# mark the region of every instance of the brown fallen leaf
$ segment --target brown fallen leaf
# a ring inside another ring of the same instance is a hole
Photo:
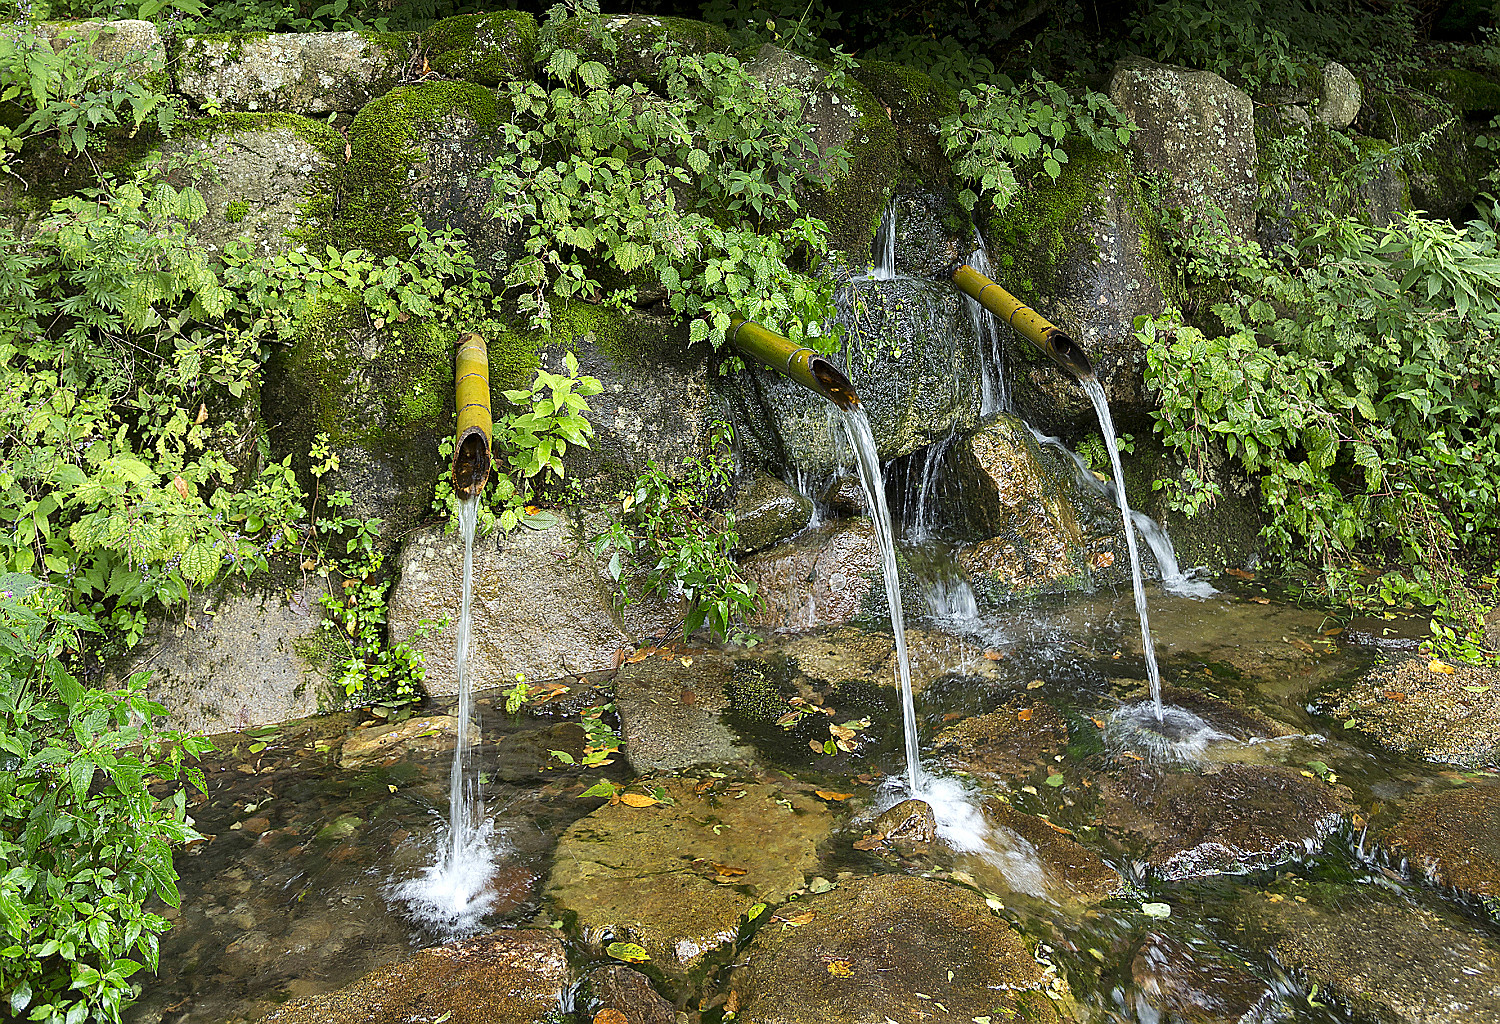
[[[966,717],[965,713],[955,712],[945,713],[942,719],[943,722],[946,723],[962,719]]]
[[[695,691],[688,689],[683,689],[680,694],[680,703],[684,705],[691,706],[696,705],[696,695]]]
[[[1104,729],[1106,724],[1104,721],[1096,717],[1090,716],[1090,720],[1098,729]]]
[[[1227,574],[1233,577],[1244,580],[1252,581],[1256,578],[1255,573],[1235,568],[1231,568],[1227,570]]]
[[[1265,605],[1269,605],[1271,602],[1269,598],[1263,597],[1251,597],[1250,600],[1254,603]]]
[[[853,794],[822,790],[815,790],[815,795],[825,800],[838,802],[846,800],[850,798]]]
[[[625,664],[634,664],[642,661],[656,653],[658,649],[654,647],[645,647],[625,656],[623,660]]]
[[[1029,721],[1032,717],[1035,709],[1028,708],[1019,710],[1017,714],[1018,721]]]
[[[200,403],[200,407],[193,422],[197,425],[203,424],[208,418],[208,411],[205,404]]]
[[[808,744],[809,748],[816,752],[822,753],[824,749],[822,742],[815,740],[809,740]]]
[[[884,841],[885,837],[883,833],[873,833],[853,842],[853,849],[861,851],[870,851],[880,848]]]
[[[181,498],[186,501],[189,497],[189,488],[187,482],[179,475],[174,475],[172,482],[175,489]]]
[[[806,911],[801,913],[779,919],[785,922],[799,927],[809,923],[816,918],[816,912],[812,911]]]
[[[618,669],[623,665],[628,652],[623,648],[617,648],[613,657],[613,668]]]
[[[735,877],[747,874],[747,869],[735,867],[717,862],[709,861],[710,865],[714,868],[717,874],[723,877]]]
[[[1394,702],[1406,702],[1407,696],[1404,692],[1392,691],[1384,691],[1382,695],[1384,699],[1390,700]]]
[[[1094,567],[1105,567],[1112,566],[1115,560],[1115,556],[1113,552],[1107,551],[1103,551],[1095,554],[1092,559]]]
[[[1321,635],[1326,636],[1336,636],[1344,632],[1344,627],[1336,627],[1321,631]]]
[[[624,1013],[617,1009],[611,1008],[604,1008],[597,1012],[592,1019],[592,1024],[629,1024],[629,1020]]]
[[[636,808],[642,808],[655,805],[658,801],[654,798],[648,795],[633,793],[624,793],[620,795],[620,800],[627,805]]]
[[[983,652],[983,657],[988,660],[996,661],[1001,660],[1005,657],[1005,653],[998,650],[989,649]]]
[[[1301,650],[1305,653],[1312,654],[1317,654],[1316,649],[1310,644],[1297,638],[1293,638],[1287,641],[1287,642]]]
[[[713,786],[716,780],[710,778],[699,782],[695,788],[695,794],[701,794]]]

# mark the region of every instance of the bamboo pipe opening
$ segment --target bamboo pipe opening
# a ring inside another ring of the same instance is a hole
[[[754,359],[778,371],[844,410],[860,408],[860,400],[851,382],[832,362],[805,346],[800,346],[790,340],[772,332],[753,321],[736,319],[728,336],[729,343],[744,356]]]
[[[491,469],[492,419],[488,373],[487,346],[479,334],[466,333],[460,336],[455,365],[456,436],[452,473],[454,490],[460,498],[474,498],[483,492]]]

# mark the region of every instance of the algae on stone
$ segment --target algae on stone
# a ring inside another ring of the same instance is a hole
[[[530,79],[535,64],[538,30],[534,16],[527,12],[504,10],[489,13],[462,15],[439,20],[422,34],[422,44],[430,68],[440,74],[492,87],[511,80]]]

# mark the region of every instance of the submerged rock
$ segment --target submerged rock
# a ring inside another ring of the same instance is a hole
[[[675,1024],[674,1006],[655,991],[646,977],[639,972],[617,965],[598,968],[590,973],[586,978],[594,1021],[606,1021],[600,1011],[614,1010],[621,1016],[612,1019],[614,1024]]]
[[[781,480],[763,471],[756,473],[736,488],[732,500],[739,540],[739,552],[751,552],[760,550],[787,539],[805,529],[812,520],[814,509],[812,500],[795,491]]]
[[[414,54],[416,37],[413,33],[369,33],[349,31],[298,33],[237,33],[209,36],[189,36],[182,40],[178,64],[178,90],[200,106],[211,106],[226,110],[273,110],[304,114],[356,111],[397,84]]]
[[[1139,764],[1100,779],[1106,826],[1130,846],[1144,848],[1144,864],[1158,877],[1175,880],[1214,874],[1262,869],[1314,852],[1352,808],[1348,789],[1303,776],[1297,769],[1277,766],[1228,765],[1213,771],[1183,771]]]
[[[848,683],[896,687],[896,659],[894,637],[890,632],[846,627],[829,631],[772,640],[738,656],[737,660],[764,663],[783,660],[800,676],[816,687],[836,687]],[[954,676],[991,680],[1002,676],[998,663],[986,657],[983,649],[964,639],[936,631],[913,627],[906,630],[909,663],[913,692],[920,692],[940,678]]]
[[[1257,154],[1251,97],[1216,74],[1155,63],[1141,58],[1129,58],[1118,66],[1109,84],[1109,96],[1125,117],[1141,129],[1131,137],[1130,151],[1140,165],[1162,174],[1167,183],[1160,198],[1165,205],[1180,206],[1190,220],[1202,220],[1221,210],[1228,230],[1246,241],[1254,240]]]
[[[1486,931],[1455,916],[1363,892],[1342,894],[1328,907],[1319,900],[1276,893],[1251,895],[1235,907],[1234,917],[1250,948],[1270,949],[1280,964],[1303,975],[1350,1006],[1357,1018],[1385,1024],[1469,1024],[1500,1019],[1500,947]]]
[[[468,668],[475,688],[509,684],[519,672],[532,681],[614,668],[616,651],[635,645],[611,617],[591,552],[575,536],[566,520],[541,531],[527,528],[475,538],[471,652]],[[454,659],[458,611],[460,607],[463,541],[457,533],[445,536],[438,525],[411,532],[401,550],[399,578],[389,597],[389,632],[392,642],[408,641],[424,654],[427,669],[426,690],[435,696],[457,693]],[[447,627],[426,633],[421,627],[447,619]]]
[[[1182,1021],[1186,1024],[1249,1024],[1256,1021],[1280,1019],[1271,1008],[1279,999],[1272,988],[1226,956],[1158,932],[1148,933],[1131,964],[1131,975],[1136,987],[1135,1000],[1138,1019]]]
[[[651,966],[678,983],[697,978],[730,953],[743,916],[756,902],[777,903],[804,884],[817,865],[816,847],[831,829],[831,814],[821,802],[768,785],[708,779],[699,794],[692,779],[667,779],[660,783],[674,803],[639,808],[623,803],[604,806],[571,825],[558,844],[546,899],[583,941],[597,945],[617,941],[637,942],[651,954]]]
[[[743,965],[732,975],[729,1006],[746,1024],[852,1024],[871,1021],[931,1019],[939,1002],[952,1020],[966,1021],[976,1016],[1050,1023],[1062,1019],[1051,998],[1066,996],[1066,985],[1050,966],[1041,965],[1020,935],[992,913],[978,893],[929,880],[890,874],[850,881],[823,895],[797,901],[798,915],[812,914],[812,919],[795,928],[762,927],[750,944]]]
[[[335,992],[289,1003],[264,1017],[265,1024],[405,1024],[417,1020],[443,1020],[458,1024],[542,1024],[558,1019],[570,980],[564,947],[550,930],[498,931],[477,939],[421,950],[404,960],[378,970]]]
[[[323,628],[324,612],[318,600],[322,581],[290,578],[286,589],[268,585],[249,586],[237,579],[223,580],[209,592],[196,594],[183,611],[153,621],[143,642],[113,674],[122,677],[141,670],[152,673],[147,689],[150,698],[168,708],[167,726],[191,733],[212,734],[283,722],[329,710],[344,699],[328,644],[332,636]]]
[[[1461,664],[1450,665],[1423,657],[1402,659],[1377,667],[1332,702],[1331,714],[1355,720],[1355,727],[1386,747],[1437,762],[1472,768],[1500,766],[1500,677],[1488,670]]]
[[[401,749],[411,749],[428,752],[452,748],[458,734],[457,718],[446,715],[430,715],[410,718],[404,722],[356,728],[346,737],[340,751],[340,766],[346,768],[369,762]],[[469,728],[470,743],[478,743],[480,738],[478,728],[471,724]]]
[[[1405,859],[1413,874],[1423,875],[1436,884],[1452,887],[1479,900],[1494,913],[1500,912],[1500,783],[1478,780],[1466,786],[1422,794],[1403,804],[1398,821],[1378,833],[1377,840],[1396,856]]]
[[[1014,699],[996,711],[967,718],[944,729],[934,740],[935,752],[949,769],[968,773],[1016,788],[1034,771],[1065,750],[1068,738],[1066,723],[1054,709],[1040,700],[1028,701]]]
[[[1012,833],[1026,844],[1040,866],[1042,886],[1047,896],[1060,903],[1094,904],[1120,894],[1123,884],[1121,876],[1097,855],[1073,839],[1071,834],[1036,815],[1024,813],[999,799],[987,798],[980,805],[990,827]]]
[[[677,769],[700,763],[721,763],[749,758],[752,751],[739,745],[736,735],[720,719],[729,702],[725,691],[734,665],[729,657],[714,651],[696,650],[683,657],[652,657],[622,666],[614,676],[615,701],[620,715],[625,754],[638,775]]]
[[[810,530],[794,540],[748,557],[739,564],[744,577],[755,585],[762,606],[751,623],[754,628],[777,631],[795,631],[840,624],[868,616],[872,595],[881,585],[878,575],[874,527],[868,519],[836,521]]]

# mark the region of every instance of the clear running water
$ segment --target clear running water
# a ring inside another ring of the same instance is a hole
[[[919,760],[918,728],[916,719],[892,524],[887,505],[881,466],[868,418],[862,409],[841,410],[843,425],[858,466],[861,482],[875,528],[877,547],[884,579],[896,651],[896,669],[902,701],[908,785],[913,794],[919,790],[923,777]]]
[[[1132,514],[1127,501],[1122,465],[1116,445],[1116,437],[1106,396],[1097,378],[1090,376],[1080,382],[1093,404],[1098,418],[1105,446],[1110,455],[1116,486],[1116,500],[1121,513],[1131,566],[1135,602],[1140,621],[1141,635],[1155,717],[1158,722],[1163,722],[1163,708],[1161,694],[1161,680],[1150,629],[1148,611]]]
[[[1004,372],[999,322],[991,313],[971,297],[965,296],[979,349],[981,365],[981,416],[986,417],[1010,408],[1010,397]],[[993,278],[994,274],[982,239],[976,228],[974,240],[974,249],[969,258],[970,265],[981,274]]]
[[[880,281],[892,280],[897,276],[895,266],[896,232],[896,205],[892,203],[887,206],[877,233],[874,253],[876,260],[868,279]]]
[[[461,500],[457,513],[464,544],[460,616],[457,628],[455,664],[459,695],[456,712],[457,736],[449,783],[449,819],[446,842],[439,845],[435,861],[417,876],[395,886],[391,895],[407,905],[415,920],[451,938],[474,933],[495,898],[488,885],[494,872],[493,824],[486,816],[477,774],[469,769],[473,709],[471,681],[467,669],[470,650],[473,582],[473,543],[477,525],[479,497]]]

